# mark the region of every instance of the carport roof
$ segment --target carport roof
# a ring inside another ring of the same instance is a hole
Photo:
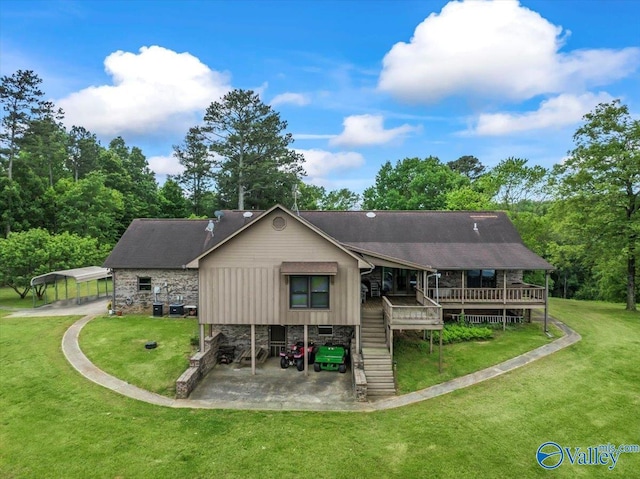
[[[87,267],[56,271],[37,276],[31,279],[31,286],[53,282],[57,280],[70,277],[75,279],[78,282],[83,282],[111,277],[110,269],[93,266]]]

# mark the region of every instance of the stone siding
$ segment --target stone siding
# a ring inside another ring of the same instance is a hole
[[[458,288],[462,287],[462,275],[461,271],[441,271],[441,276],[438,281],[439,288]],[[496,277],[496,287],[499,288],[503,286],[504,282],[504,275],[507,274],[507,285],[514,283],[519,283],[523,281],[523,270],[498,270]],[[429,288],[435,288],[435,280],[432,276],[429,280]],[[466,283],[466,271],[465,273],[465,285]]]
[[[236,356],[241,350],[245,349],[250,350],[251,346],[251,329],[250,325],[213,325],[213,328],[217,330],[221,333],[221,344],[231,346],[235,346],[236,350]],[[256,345],[256,350],[261,347],[268,351],[269,341],[269,333],[268,326],[264,325],[255,325]]]
[[[205,347],[204,351],[199,351],[190,358],[190,367],[180,376],[176,382],[176,399],[186,399],[195,388],[199,382],[217,363],[218,349],[221,342],[221,334],[217,332],[213,336],[205,337]]]
[[[147,269],[119,269],[114,271],[115,293],[115,303],[112,308],[116,311],[121,311],[125,313],[147,313],[151,315],[153,311],[153,305],[156,301],[155,287],[160,286],[160,292],[157,296],[158,302],[163,304],[163,315],[167,316],[169,312],[169,305],[175,303],[187,305],[198,305],[198,270],[194,269],[165,270]],[[138,280],[140,278],[151,278],[151,291],[138,291]]]
[[[222,344],[236,347],[237,354],[241,349],[251,349],[251,329],[249,325],[225,325],[220,324],[212,326],[222,333]],[[308,327],[308,339],[316,344],[321,345],[330,342],[334,344],[348,345],[354,333],[354,328],[351,326],[333,326],[333,335],[329,336],[323,335],[319,335],[317,326],[312,325]],[[256,348],[262,348],[269,351],[269,327],[265,325],[256,325]],[[300,324],[295,326],[287,326],[287,344],[293,344],[304,339],[304,329]]]

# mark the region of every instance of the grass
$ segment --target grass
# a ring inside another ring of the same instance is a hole
[[[640,400],[640,371],[637,365],[640,346],[640,314],[624,312],[621,305],[554,300],[551,312],[582,334],[583,340],[574,346],[495,379],[421,403],[402,408],[370,414],[339,413],[190,410],[157,407],[129,399],[87,381],[68,364],[59,348],[62,335],[75,318],[0,318],[0,477],[129,478],[163,477],[276,478],[308,474],[318,478],[401,478],[424,477],[486,478],[523,477],[635,477],[640,469],[640,454],[623,454],[613,472],[602,466],[573,466],[565,463],[551,473],[537,465],[534,454],[541,443],[552,440],[566,446],[586,447],[603,443],[637,444]]]
[[[107,372],[119,378],[148,390],[171,397],[175,397],[175,381],[185,371],[189,364],[189,356],[194,352],[189,339],[198,333],[197,319],[185,319],[151,318],[147,316],[125,315],[127,316],[106,316],[94,319],[85,326],[81,333],[80,341],[84,352],[92,362]],[[144,344],[149,341],[156,341],[159,346],[155,349],[145,349]]]
[[[394,359],[397,363],[396,374],[398,389],[401,394],[418,390],[489,367],[553,341],[563,333],[550,324],[551,339],[543,333],[543,325],[539,323],[526,323],[507,326],[506,332],[501,329],[493,330],[493,339],[486,341],[473,341],[443,345],[443,373],[439,373],[438,363],[439,359],[438,344],[434,339],[433,354],[429,354],[429,340],[424,341],[422,332],[409,331],[394,337]]]

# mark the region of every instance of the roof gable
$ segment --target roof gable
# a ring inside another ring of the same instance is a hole
[[[332,244],[338,249],[350,256],[357,261],[359,268],[369,268],[373,267],[360,256],[355,254],[333,238],[317,227],[280,205],[276,205],[264,212],[255,220],[245,225],[210,248],[199,255],[186,265],[190,268],[197,268],[200,260],[209,255],[222,246],[231,241],[236,237],[260,222],[264,218],[270,217],[273,212],[278,211],[290,218],[298,222],[306,228],[312,231]]]

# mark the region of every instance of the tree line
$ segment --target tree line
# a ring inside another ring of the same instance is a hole
[[[64,112],[44,99],[40,78],[34,72],[21,70],[2,78],[0,89],[3,111],[0,136],[0,226],[5,239],[0,239],[0,282],[25,295],[24,278],[39,268],[55,269],[56,263],[76,267],[100,262],[135,217],[179,218],[211,216],[215,209],[266,209],[276,203],[301,209],[347,210],[355,208],[389,210],[505,210],[509,214],[527,246],[557,266],[552,275],[553,295],[627,302],[627,309],[635,310],[638,294],[636,267],[640,229],[640,124],[618,100],[599,105],[584,118],[574,137],[574,147],[563,161],[550,169],[528,164],[528,159],[509,157],[489,169],[471,154],[445,163],[435,156],[387,161],[379,170],[374,183],[360,195],[347,189],[328,191],[322,187],[304,183],[304,157],[290,147],[294,141],[285,121],[253,91],[235,89],[207,107],[202,122],[188,130],[181,144],[173,145],[174,154],[184,172],[170,177],[160,187],[141,149],[117,137],[104,147],[93,133],[80,126],[64,127]],[[96,253],[63,259],[43,261],[43,255],[15,245],[22,240],[46,249],[45,235],[53,237],[64,235],[67,243],[77,242]],[[22,263],[13,271],[10,265],[19,263],[14,255],[38,257],[35,267]],[[532,273],[531,282],[543,280]]]

